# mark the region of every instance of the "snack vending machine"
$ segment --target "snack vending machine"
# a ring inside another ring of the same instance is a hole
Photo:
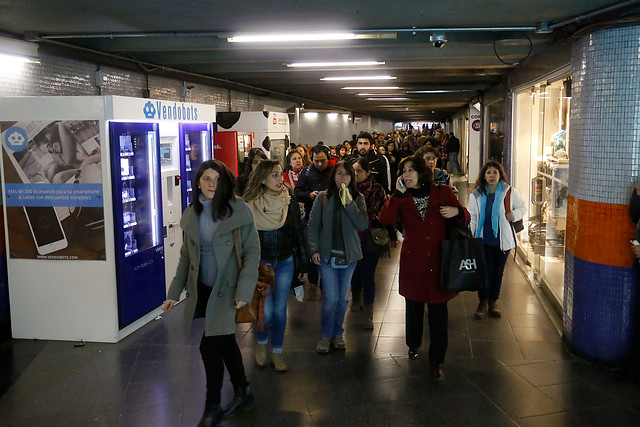
[[[214,132],[214,158],[223,162],[237,177],[241,172],[241,168],[250,149],[252,148],[253,134],[248,132],[226,131]]]
[[[208,105],[115,96],[88,96],[84,97],[22,97],[0,98],[0,131],[6,247],[12,334],[13,338],[108,342],[117,342],[159,315],[166,295],[166,263],[177,263],[182,234],[176,225],[173,253],[165,250],[167,229],[163,221],[165,215],[178,225],[189,189],[183,189],[180,173],[189,178],[198,160],[191,155],[198,140],[205,146],[197,157],[206,158],[207,133],[215,116],[215,107]],[[164,163],[175,151],[175,167],[164,176]],[[168,126],[177,130],[167,139],[163,139],[162,129]],[[175,194],[171,206],[165,194]],[[191,171],[186,167],[189,155]],[[172,191],[164,191],[165,183]]]
[[[164,248],[161,229],[162,225],[159,144],[158,123],[143,123],[109,122],[109,134],[112,145],[111,156],[114,214],[116,273],[118,304],[118,322],[121,329],[157,307],[165,299],[165,286],[157,286],[165,282],[164,259]]]
[[[192,203],[192,186],[198,184],[193,181],[196,172],[201,163],[204,161],[212,159],[212,140],[211,123],[202,123],[194,124],[180,123],[180,137],[181,161],[182,201],[182,212]]]
[[[290,122],[288,113],[279,112],[260,111],[256,112],[221,112],[216,115],[216,122],[218,126],[218,131],[226,130],[241,133],[251,133],[253,137],[251,144],[251,148],[256,147],[261,148],[266,154],[269,159],[279,160],[284,165],[286,161],[286,152],[290,144]]]

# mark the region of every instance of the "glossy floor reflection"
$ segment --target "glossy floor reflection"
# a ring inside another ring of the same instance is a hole
[[[321,302],[299,302],[290,298],[285,355],[290,370],[282,375],[270,367],[258,368],[253,365],[254,333],[245,326],[237,335],[256,400],[256,409],[224,421],[224,426],[410,426],[586,426],[591,425],[640,426],[640,388],[627,378],[619,377],[577,359],[566,350],[555,327],[512,258],[508,261],[501,300],[503,318],[478,321],[471,318],[477,302],[474,294],[464,293],[450,302],[450,343],[445,368],[446,380],[435,383],[430,380],[426,349],[428,329],[420,359],[409,362],[404,341],[404,300],[397,294],[398,248],[391,259],[382,260],[377,271],[377,290],[373,332],[362,329],[362,313],[347,313],[345,337],[347,351],[318,355],[315,350]],[[146,326],[117,344],[88,344],[77,348],[70,342],[12,340],[0,347],[0,425],[7,426],[196,426],[204,406],[204,374],[198,348],[202,325],[197,325],[189,338],[182,334],[182,306]],[[227,381],[223,393],[223,404],[230,400],[233,392]]]

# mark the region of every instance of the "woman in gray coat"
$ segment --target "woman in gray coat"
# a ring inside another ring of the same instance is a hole
[[[219,160],[211,160],[202,163],[196,173],[195,180],[198,184],[194,191],[194,202],[184,211],[180,224],[184,234],[177,271],[169,289],[167,298],[162,307],[165,312],[171,311],[178,300],[182,291],[186,289],[185,332],[189,332],[193,318],[205,317],[205,329],[200,345],[200,350],[206,372],[207,390],[204,414],[198,426],[202,427],[218,425],[222,418],[253,408],[253,398],[245,375],[242,357],[235,338],[235,315],[237,310],[251,301],[257,280],[260,255],[260,243],[250,210],[246,203],[234,195],[235,178],[229,169]],[[222,384],[226,365],[235,393],[234,399],[224,411],[220,407]],[[244,267],[240,269],[236,259],[232,234],[233,229],[237,231]]]
[[[353,273],[357,263],[362,257],[360,241],[357,231],[364,231],[368,227],[369,219],[364,198],[357,190],[354,168],[348,163],[340,160],[332,169],[327,191],[318,194],[314,201],[308,225],[308,237],[313,263],[319,266],[323,289],[320,337],[316,347],[317,352],[324,354],[328,353],[331,347],[338,350],[345,350],[346,346],[343,337],[343,324],[348,302],[347,298]]]

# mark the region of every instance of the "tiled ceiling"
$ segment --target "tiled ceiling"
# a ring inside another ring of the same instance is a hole
[[[360,112],[397,121],[414,120],[443,120],[499,81],[511,70],[580,27],[606,19],[637,15],[640,1],[575,0],[503,1],[492,0],[408,1],[332,1],[282,0],[270,2],[252,0],[220,1],[201,0],[165,1],[112,0],[103,2],[32,0],[0,0],[0,31],[39,40],[42,46],[56,46],[96,59],[94,51],[141,62],[149,72],[163,69],[188,80],[204,76],[213,84],[294,100],[306,107]],[[371,38],[338,41],[273,43],[229,43],[226,37],[249,32],[303,32],[350,32]],[[377,65],[299,68],[287,67],[292,62],[364,61],[385,62]],[[396,77],[385,81],[322,81],[324,77],[381,76]],[[430,37],[441,31],[447,41],[441,49],[433,47]],[[390,90],[343,89],[343,87],[398,87]]]

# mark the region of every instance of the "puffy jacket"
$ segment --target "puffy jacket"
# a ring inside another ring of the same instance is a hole
[[[308,272],[309,256],[307,248],[304,239],[303,227],[298,203],[292,196],[288,208],[287,219],[284,225],[278,229],[266,231],[258,231],[260,239],[261,251],[261,259],[271,261],[275,263],[286,259],[293,255],[296,271],[303,273]]]
[[[511,211],[513,212],[515,221],[522,219],[527,215],[527,208],[522,198],[513,187],[501,180],[499,185],[502,185],[502,192],[500,200],[495,200],[495,202],[500,204],[498,227],[499,226],[500,249],[506,251],[515,248],[516,244],[510,223],[506,218],[505,199],[508,190],[511,189],[511,194],[510,198],[511,204]],[[482,227],[482,224],[478,224],[481,207],[481,202],[482,194],[478,188],[470,194],[467,209],[471,216],[470,229],[474,236],[478,227]],[[485,221],[491,219],[485,217]],[[482,229],[480,235],[482,238]]]

